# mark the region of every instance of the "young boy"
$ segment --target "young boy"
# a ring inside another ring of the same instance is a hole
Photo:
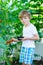
[[[21,65],[31,65],[33,61],[33,58],[35,49],[35,45],[34,41],[37,40],[39,40],[39,36],[35,26],[31,23],[30,22],[30,13],[28,13],[28,12],[24,10],[25,11],[21,11],[19,15],[19,17],[21,21],[22,24],[24,24],[23,30],[23,34],[24,38],[22,38],[22,45],[21,49],[19,62],[23,64]]]
[[[23,37],[25,38],[21,38],[22,42],[22,46],[21,49],[19,62],[23,64],[21,65],[31,65],[33,61],[34,52],[35,48],[35,45],[34,40],[38,40],[39,38],[39,36],[35,26],[31,23],[30,22],[30,13],[29,13],[26,11],[21,11],[19,15],[19,17],[21,21],[22,24],[24,24],[23,31]],[[13,38],[11,40],[7,41],[7,43],[14,42],[12,41],[17,42],[18,42],[18,40]]]

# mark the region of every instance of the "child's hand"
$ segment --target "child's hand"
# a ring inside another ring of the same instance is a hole
[[[18,36],[17,39],[19,40],[23,40],[21,39],[25,37],[22,36]]]
[[[21,41],[27,40],[27,38],[25,37],[20,39],[22,40]]]
[[[10,44],[12,42],[18,42],[18,39],[13,38],[9,40],[5,43]]]
[[[13,43],[14,42],[18,42],[18,39],[12,38]]]

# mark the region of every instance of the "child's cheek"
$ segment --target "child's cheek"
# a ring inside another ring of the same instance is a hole
[[[23,22],[26,23],[27,21],[27,19],[23,19]]]

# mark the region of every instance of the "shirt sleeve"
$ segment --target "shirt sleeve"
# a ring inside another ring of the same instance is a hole
[[[32,34],[38,34],[38,32],[35,26],[33,26],[32,29]]]

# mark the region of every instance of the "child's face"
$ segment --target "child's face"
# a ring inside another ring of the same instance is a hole
[[[21,19],[22,24],[27,25],[30,21],[29,17],[26,16]]]

